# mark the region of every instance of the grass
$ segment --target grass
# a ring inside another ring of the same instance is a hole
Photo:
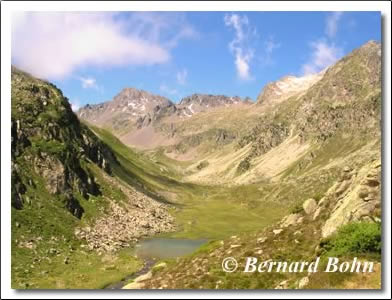
[[[139,153],[123,144],[116,138],[104,129],[93,127],[91,128],[113,149],[121,165],[114,168],[114,173],[128,183],[143,189],[153,195],[159,200],[173,203],[176,207],[172,212],[180,229],[176,233],[168,234],[172,237],[217,239],[226,237],[239,232],[247,232],[261,228],[278,220],[287,212],[285,207],[275,202],[263,199],[263,194],[259,189],[259,185],[246,185],[233,187],[217,186],[207,186],[182,182],[178,179],[182,177],[172,165],[172,160],[166,157],[159,150],[151,161],[151,154]],[[177,195],[175,201],[163,197],[167,192]],[[162,165],[166,167],[165,171],[160,170]]]
[[[353,222],[355,223],[350,223],[341,227],[335,234],[328,238],[323,240],[320,244],[326,256],[333,256],[337,257],[344,256],[355,256],[367,254],[381,255],[381,223],[365,222]]]
[[[100,208],[106,209],[108,203],[105,197],[121,202],[125,199],[124,194],[117,188],[109,184],[103,177],[99,168],[92,163],[82,162],[83,166],[87,168],[93,173],[103,196],[90,196],[88,201],[78,194],[74,195],[86,211],[80,221],[63,209],[63,204],[57,197],[47,193],[44,182],[31,170],[29,175],[34,181],[37,188],[28,187],[27,195],[31,197],[31,205],[26,205],[23,210],[12,210],[13,231],[12,265],[12,288],[100,288],[112,282],[118,281],[140,268],[140,261],[134,258],[131,249],[125,249],[107,259],[95,252],[86,252],[82,242],[74,238],[73,233],[76,227],[89,224],[104,213]],[[176,219],[179,230],[169,235],[173,237],[219,239],[243,232],[248,232],[265,227],[278,219],[286,213],[286,209],[277,203],[263,200],[263,194],[258,185],[251,185],[234,187],[212,186],[205,186],[182,182],[177,179],[181,177],[169,159],[165,160],[162,153],[155,155],[153,161],[150,154],[139,153],[127,147],[104,129],[92,128],[113,150],[119,162],[113,166],[113,174],[127,183],[161,201],[173,203],[172,213]],[[18,243],[33,240],[35,249],[20,248]],[[164,197],[167,192],[177,195],[175,202]],[[24,170],[30,170],[27,162],[18,162]],[[47,254],[53,247],[60,253]],[[49,146],[57,152],[57,143]],[[66,256],[69,260],[69,264],[63,263]],[[43,239],[37,242],[37,238]]]
[[[75,239],[73,233],[75,228],[83,224],[87,225],[103,213],[99,208],[105,208],[108,204],[102,195],[97,197],[92,196],[87,200],[80,195],[75,195],[86,211],[81,221],[64,209],[64,205],[60,200],[60,196],[55,196],[48,194],[44,187],[44,181],[31,170],[29,176],[34,180],[36,188],[28,187],[26,195],[31,199],[30,203],[25,203],[23,210],[12,209],[12,261],[11,265],[12,271],[12,288],[16,289],[57,288],[73,289],[78,288],[90,289],[101,288],[112,282],[118,281],[131,273],[136,272],[141,266],[141,261],[133,256],[133,248],[128,248],[112,255],[101,255],[94,251],[89,251],[82,241]],[[125,198],[118,189],[106,183],[103,179],[97,167],[92,164],[88,165],[94,173],[97,181],[106,197],[121,201]],[[29,170],[22,162],[18,162],[25,170]],[[31,241],[32,245],[31,249],[24,246]],[[69,263],[65,264],[66,257]]]

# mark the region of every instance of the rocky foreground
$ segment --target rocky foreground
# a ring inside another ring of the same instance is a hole
[[[250,235],[234,236],[228,239],[214,242],[208,249],[188,258],[178,259],[175,264],[161,268],[138,278],[135,283],[124,288],[178,289],[186,288],[195,289],[223,289],[242,288],[304,289],[312,283],[318,274],[302,273],[259,273],[245,274],[241,272],[235,273],[226,273],[222,271],[221,262],[228,257],[233,257],[243,266],[245,257],[255,257],[260,261],[283,260],[287,261],[298,260],[312,261],[323,253],[322,242],[338,230],[340,226],[356,221],[373,222],[381,222],[381,196],[381,158],[372,158],[368,163],[361,167],[346,166],[342,168],[339,178],[319,200],[311,198],[304,201],[301,207],[275,224],[262,231]],[[376,272],[380,272],[380,263],[375,263]]]
[[[120,204],[108,198],[110,204],[108,209],[102,217],[98,218],[92,226],[80,227],[76,228],[74,233],[76,237],[87,242],[87,245],[90,250],[95,250],[99,252],[113,252],[124,247],[128,247],[132,244],[136,243],[140,238],[165,232],[169,232],[175,229],[173,217],[168,212],[168,205],[160,203],[144,194],[137,191],[122,184],[120,189],[126,196],[127,200]],[[111,184],[121,186],[114,178],[106,178]]]

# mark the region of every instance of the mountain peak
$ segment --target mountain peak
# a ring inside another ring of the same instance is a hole
[[[268,83],[263,89],[259,95],[257,99],[257,104],[268,104],[279,103],[292,96],[300,93],[306,90],[321,79],[326,71],[324,70],[318,73],[307,75],[301,77],[297,77],[293,75],[288,75],[283,77],[277,81]]]
[[[181,115],[184,115],[189,117],[196,113],[204,111],[211,108],[223,107],[228,106],[241,104],[241,103],[245,104],[249,104],[248,97],[246,101],[242,100],[239,96],[230,96],[220,95],[204,94],[200,94],[196,93],[186,97],[181,100],[177,106],[178,109]]]

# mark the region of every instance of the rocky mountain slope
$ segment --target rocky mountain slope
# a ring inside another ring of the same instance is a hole
[[[353,52],[326,70],[321,79],[304,91],[289,98],[282,102],[278,101],[272,105],[257,104],[259,116],[251,121],[249,130],[239,131],[233,126],[229,127],[236,137],[226,146],[227,150],[217,155],[213,153],[204,155],[203,160],[209,161],[209,166],[198,172],[194,172],[189,176],[189,180],[222,182],[243,184],[260,180],[260,178],[277,180],[290,169],[309,167],[322,156],[326,155],[323,150],[329,147],[333,149],[334,145],[339,148],[328,153],[330,160],[338,159],[349,151],[360,151],[361,147],[380,139],[381,83],[381,67],[380,44],[370,42]],[[190,166],[190,170],[196,166],[196,162]],[[226,119],[222,112],[221,120]],[[223,121],[218,125],[223,126]],[[335,143],[341,143],[340,147]]]
[[[125,88],[110,101],[94,105],[87,105],[78,111],[78,116],[92,124],[104,127],[104,126],[108,126],[116,131],[120,131],[125,128],[135,126],[138,128],[148,126],[159,115],[167,111],[175,111],[174,105],[171,101],[164,97],[133,88]]]
[[[291,76],[286,76],[276,82],[272,82],[266,85],[262,90],[257,99],[257,104],[270,105],[276,103],[282,102],[292,96],[297,95],[307,90],[324,76],[325,70],[317,74],[313,74],[301,77]]]
[[[191,117],[193,115],[197,113],[207,111],[219,107],[227,107],[233,105],[238,105],[242,104],[247,105],[252,104],[251,100],[248,98],[244,100],[237,96],[235,97],[229,97],[222,95],[212,95],[196,94],[183,98],[176,107],[179,112],[177,113],[181,116]]]
[[[260,231],[249,234],[232,236],[228,239],[211,242],[193,255],[163,264],[137,281],[137,285],[131,285],[125,288],[170,289],[298,289],[358,288],[377,289],[381,288],[381,275],[380,256],[373,256],[374,272],[366,274],[357,273],[339,274],[324,273],[327,258],[331,256],[344,257],[347,262],[355,256],[361,261],[369,261],[369,253],[380,253],[381,235],[380,168],[381,164],[379,158],[358,169],[347,166],[341,170],[337,180],[320,199],[306,199],[301,206],[278,222]],[[254,257],[259,262],[270,262],[285,261],[290,262],[301,261],[312,262],[320,256],[321,260],[318,272],[313,273],[306,270],[299,272],[261,272],[244,273],[246,257]],[[222,268],[222,262],[229,257],[235,258],[239,265],[237,272],[225,272]],[[339,243],[335,243],[345,231],[349,234]]]
[[[264,288],[272,289],[301,288],[341,288],[354,287],[381,288],[380,254],[381,228],[381,44],[371,41],[348,55],[326,70],[304,90],[297,91],[281,101],[271,93],[268,101],[257,104],[259,116],[252,121],[248,130],[235,131],[235,127],[227,127],[236,133],[229,143],[195,157],[186,167],[185,180],[213,185],[224,184],[228,189],[234,186],[245,187],[257,187],[260,192],[259,201],[267,200],[291,207],[291,212],[279,221],[253,233],[237,235],[211,243],[193,255],[174,261],[167,261],[166,265],[155,270],[138,282],[138,288],[199,288],[203,289]],[[256,257],[261,261],[311,261],[320,256],[324,267],[328,256],[336,256],[351,259],[356,256],[361,260],[375,260],[375,273],[367,275],[349,274],[300,273],[257,273],[245,274],[241,272],[227,273],[222,270],[222,260],[227,257],[235,257],[243,267],[245,257]],[[195,146],[200,148],[203,143],[213,144],[202,131],[197,133],[200,138]],[[244,191],[236,200],[242,202],[251,196]],[[200,124],[198,119],[189,118],[185,125]],[[226,113],[221,110],[219,117],[224,121]],[[215,122],[203,132],[210,132]],[[204,115],[202,120],[207,120],[208,116]],[[259,205],[252,202],[254,208]]]
[[[175,133],[174,126],[165,131],[161,129],[161,124],[170,124],[190,117],[201,112],[209,111],[223,107],[229,107],[233,105],[244,106],[252,104],[252,101],[248,98],[243,100],[239,97],[229,97],[222,95],[216,95],[196,94],[183,98],[178,104],[174,104],[166,98],[143,91],[132,88],[125,88],[116,96],[110,101],[94,105],[87,105],[78,110],[77,115],[83,120],[93,125],[109,129],[125,143],[134,146],[144,148],[152,148],[162,144],[175,144],[178,139],[174,139]]]
[[[320,256],[324,265],[327,255],[380,262],[381,225],[381,106],[381,44],[370,41],[319,74],[302,78],[288,77],[266,86],[254,104],[235,98],[197,94],[183,99],[177,106],[167,99],[131,89],[111,102],[81,109],[77,114],[89,127],[78,121],[60,91],[53,86],[18,71],[13,70],[13,199],[13,237],[14,261],[26,262],[23,257],[42,259],[47,250],[58,255],[62,266],[76,259],[65,245],[59,254],[46,246],[52,239],[61,236],[70,240],[75,253],[87,250],[89,255],[114,255],[142,236],[173,230],[175,221],[177,230],[170,236],[177,237],[211,239],[210,243],[191,256],[167,261],[137,280],[137,288],[267,288],[356,288],[360,282],[369,288],[380,288],[380,265],[376,262],[376,273],[368,275],[285,273],[227,273],[222,270],[222,259],[233,256],[242,265],[245,257],[252,256],[264,260],[310,261]],[[20,263],[15,266],[14,281],[20,284],[27,274]],[[113,269],[111,264],[105,272],[123,273],[120,254]],[[149,151],[137,151],[122,144],[143,146]],[[152,106],[144,106],[143,97],[151,99]],[[63,199],[68,193],[74,200]]]
[[[13,287],[20,288],[29,276],[39,276],[37,269],[52,269],[45,260],[49,253],[65,261],[59,265],[64,268],[72,262],[74,267],[85,263],[77,258],[83,249],[89,249],[93,258],[97,253],[115,251],[129,246],[141,237],[174,230],[173,219],[168,212],[169,206],[152,198],[152,194],[146,190],[138,180],[136,175],[125,169],[112,150],[95,135],[86,125],[82,124],[73,112],[67,99],[53,84],[33,77],[17,69],[12,66],[12,133],[12,176],[11,198],[12,212],[12,265]],[[130,185],[124,182],[120,176],[131,176],[134,180]],[[31,269],[25,268],[31,264]]]
[[[116,159],[110,149],[100,142],[92,132],[78,120],[73,113],[67,100],[60,91],[50,84],[36,79],[14,68],[12,72],[12,141],[11,147],[12,153],[12,169],[13,189],[12,206],[18,209],[22,209],[25,203],[33,200],[25,196],[27,185],[33,188],[37,185],[33,178],[38,176],[44,180],[46,190],[53,195],[61,195],[64,199],[66,207],[71,213],[79,218],[83,215],[83,209],[75,198],[73,193],[80,193],[86,200],[91,195],[99,195],[100,191],[90,170],[80,160],[90,161],[109,174],[111,173],[111,162],[115,163]]]

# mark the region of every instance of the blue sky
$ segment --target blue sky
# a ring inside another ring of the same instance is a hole
[[[317,72],[332,64],[338,59],[370,40],[381,41],[381,15],[377,12],[191,12],[49,13],[19,13],[12,18],[12,63],[36,76],[47,79],[56,84],[77,108],[88,103],[97,103],[109,100],[125,87],[135,87],[168,97],[175,102],[192,93],[203,93],[256,98],[263,86],[288,74],[299,76]]]

